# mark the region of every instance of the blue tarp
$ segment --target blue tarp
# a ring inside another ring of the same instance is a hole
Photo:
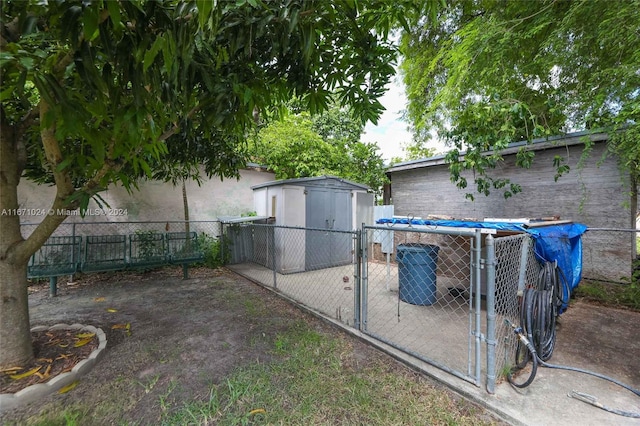
[[[535,240],[534,249],[536,257],[541,263],[548,261],[556,261],[561,272],[561,279],[564,279],[567,285],[563,287],[563,304],[560,312],[566,310],[570,296],[581,280],[582,264],[582,247],[581,236],[588,230],[586,225],[575,223],[551,225],[529,228],[524,223],[498,222],[482,222],[447,220],[431,220],[396,218],[390,219],[378,219],[377,224],[390,224],[438,226],[489,229],[520,232],[525,232],[531,235]]]

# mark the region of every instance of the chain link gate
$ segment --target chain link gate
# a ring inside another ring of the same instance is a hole
[[[289,227],[254,223],[223,224],[222,234],[229,260],[227,266],[232,270],[281,294],[296,303],[362,332],[453,375],[479,386],[486,380],[487,391],[493,393],[497,377],[513,358],[515,346],[511,331],[504,326],[504,319],[517,320],[518,311],[517,290],[535,278],[538,269],[533,253],[529,248],[530,237],[526,234],[494,238],[493,230],[437,227],[363,226],[362,231],[340,231],[325,229]]]
[[[487,392],[494,393],[497,379],[511,365],[515,355],[516,342],[511,329],[506,326],[505,319],[517,322],[519,310],[518,291],[535,281],[539,268],[531,246],[531,237],[527,234],[500,236],[489,230],[439,227],[395,226],[367,226],[363,227],[362,331],[369,335],[456,376],[480,386],[485,376]]]
[[[482,306],[486,297],[486,283],[481,279],[484,275],[481,262],[483,233],[479,230],[442,228],[435,229],[401,226],[365,226],[363,234],[363,250],[362,331],[369,335],[454,375],[477,385],[481,383],[483,329],[487,320],[482,314]]]

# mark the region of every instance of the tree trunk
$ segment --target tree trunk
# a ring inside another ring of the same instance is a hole
[[[24,166],[25,150],[19,126],[12,126],[5,117],[1,108],[0,111],[0,193],[0,369],[23,365],[31,360],[33,356],[28,305],[27,266],[29,259],[44,243],[66,217],[60,210],[77,208],[77,201],[68,204],[67,200],[74,191],[73,183],[68,173],[56,170],[63,159],[55,135],[55,126],[40,130],[44,149],[56,183],[56,197],[52,205],[51,214],[47,214],[26,241],[22,238],[17,190]],[[48,110],[46,103],[41,100],[39,110],[42,123]]]
[[[0,132],[0,369],[5,368],[24,365],[33,358],[33,350],[31,338],[28,306],[27,269],[28,256],[16,254],[17,250],[24,242],[20,229],[20,216],[17,211],[19,207],[17,189],[21,174],[20,151],[16,133],[14,128],[2,118],[2,132]]]
[[[33,357],[33,349],[30,331],[30,325],[28,305],[27,274],[27,264],[12,264],[0,259],[0,292],[2,299],[0,303],[0,369],[26,365]]]
[[[190,229],[190,224],[189,211],[187,194],[185,181],[187,180],[183,178],[182,183],[182,191],[184,211],[185,229],[185,233],[187,248],[187,250],[190,249],[190,241],[189,237]]]
[[[631,223],[630,225],[631,229],[636,229],[637,224],[638,212],[638,184],[640,183],[637,176],[632,172],[630,180],[631,191],[630,202],[630,210]],[[636,263],[637,257],[639,253],[637,251],[637,241],[638,233],[632,233],[632,275],[638,266]]]

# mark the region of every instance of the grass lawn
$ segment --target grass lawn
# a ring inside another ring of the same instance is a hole
[[[1,425],[275,425],[474,425],[505,424],[485,410],[351,335],[295,307],[266,290],[223,270],[193,269],[189,280],[183,280],[181,268],[165,268],[158,271],[89,275],[70,286],[61,286],[58,297],[49,299],[46,282],[31,290],[30,300],[31,322],[49,324],[61,322],[91,324],[106,331],[108,342],[104,357],[69,392],[49,395],[41,400],[0,415]],[[113,324],[130,324],[131,333],[125,333]]]
[[[377,358],[372,361],[354,359],[351,339],[345,336],[329,336],[311,329],[306,323],[299,321],[291,325],[290,330],[277,336],[272,347],[277,359],[267,364],[256,364],[236,370],[223,384],[213,388],[208,401],[190,403],[163,418],[164,424],[264,424],[333,425],[337,424],[418,425],[475,425],[496,423],[481,410],[429,381],[417,373],[398,365],[389,358]]]

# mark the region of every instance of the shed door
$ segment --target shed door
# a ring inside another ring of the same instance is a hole
[[[338,230],[351,230],[351,192],[322,188],[309,188],[307,193],[306,212],[306,228],[317,228],[317,230],[306,230],[306,270],[319,269],[345,264],[351,262],[351,234],[334,232]]]

